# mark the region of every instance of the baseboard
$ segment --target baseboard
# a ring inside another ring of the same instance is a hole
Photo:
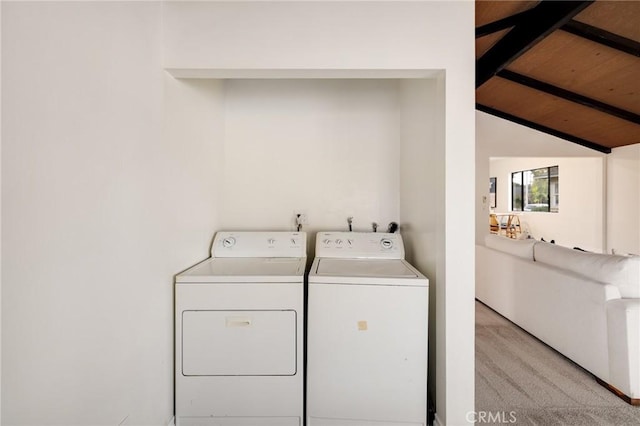
[[[595,376],[596,381],[601,385],[629,404],[635,406],[640,406],[640,398],[632,398],[628,396],[618,389],[610,384],[607,383]]]
[[[437,412],[436,412],[434,416],[434,426],[444,426],[444,424],[440,419]]]
[[[169,426],[175,426],[175,416],[173,416],[170,420],[168,424],[166,425]]]

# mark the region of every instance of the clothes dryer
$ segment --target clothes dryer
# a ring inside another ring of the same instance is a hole
[[[307,346],[307,403],[306,417],[308,426],[423,426],[427,424],[428,279],[404,259],[403,239],[399,234],[343,232],[322,232],[317,234],[316,255],[308,277]]]
[[[175,410],[177,426],[197,425],[220,426],[301,426],[303,418],[304,275],[306,264],[306,234],[298,232],[218,232],[214,240],[210,258],[176,276],[175,309]]]

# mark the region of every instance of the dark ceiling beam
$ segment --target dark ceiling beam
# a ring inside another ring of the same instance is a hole
[[[570,20],[559,29],[570,33],[627,53],[640,58],[640,43],[632,39],[626,38],[599,28],[574,20]]]
[[[593,0],[586,1],[542,1],[528,12],[527,19],[515,26],[488,51],[476,61],[476,89],[505,67],[540,41],[551,32],[559,28],[591,4]]]
[[[483,112],[496,116],[533,129],[545,133],[555,136],[588,148],[607,154],[611,153],[611,148],[606,147],[596,143],[578,137],[570,134],[565,133],[549,127],[544,126],[539,124],[504,112],[478,103],[476,103],[476,109]]]
[[[640,115],[634,113],[590,98],[576,93],[529,77],[506,69],[497,73],[497,76],[511,81],[549,94],[599,111],[636,124],[640,125]]]
[[[531,10],[529,9],[493,22],[486,24],[476,28],[475,33],[476,38],[478,38],[503,30],[514,26],[520,23],[526,19]]]

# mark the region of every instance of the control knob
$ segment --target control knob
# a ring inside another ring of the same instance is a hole
[[[236,242],[236,241],[234,237],[227,237],[223,239],[222,243],[224,248],[230,248],[234,246]]]
[[[383,249],[391,249],[393,246],[393,242],[392,240],[387,238],[383,238],[382,240],[381,238],[380,244]]]

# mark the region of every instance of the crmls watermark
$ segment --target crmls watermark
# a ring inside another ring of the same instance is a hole
[[[500,424],[511,424],[516,422],[517,420],[515,411],[511,411],[507,412],[503,411],[474,411],[466,413],[466,420],[469,422],[483,424],[481,423]]]

